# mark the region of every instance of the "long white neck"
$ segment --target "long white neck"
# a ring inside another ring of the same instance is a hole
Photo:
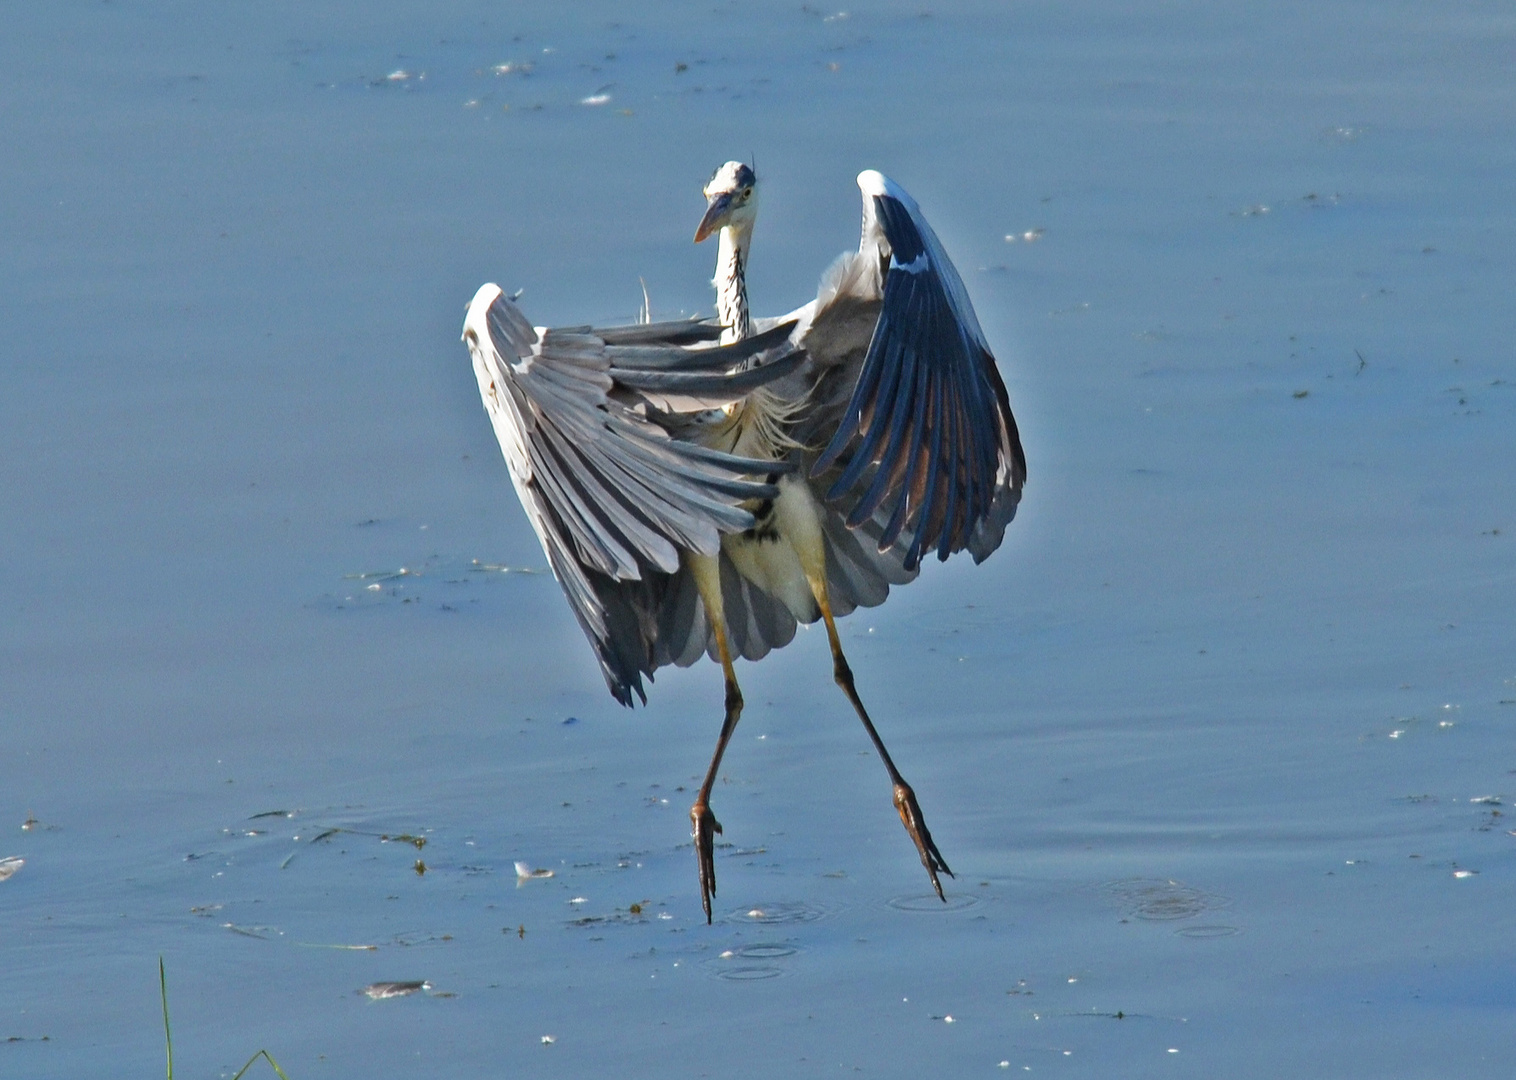
[[[745,339],[750,334],[751,326],[745,280],[745,265],[751,238],[751,225],[744,227],[722,227],[719,233],[717,265],[713,281],[717,294],[717,315],[724,328],[720,343],[727,344]]]

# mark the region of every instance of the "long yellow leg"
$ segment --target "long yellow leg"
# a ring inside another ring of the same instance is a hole
[[[898,771],[857,692],[852,672],[843,652],[830,604],[826,575],[825,550],[819,515],[824,512],[803,482],[787,477],[781,482],[781,495],[777,506],[784,534],[794,547],[825,624],[834,664],[834,679],[853,705],[885,767],[893,785],[893,801],[902,822],[915,845],[937,895],[946,902],[938,876],[939,872],[953,876],[931,837],[913,790]]]
[[[694,577],[714,634],[725,681],[725,714],[720,734],[703,783],[690,812],[692,835],[696,848],[703,909],[709,926],[712,919],[711,901],[716,892],[714,864],[714,835],[722,832],[722,828],[709,807],[709,801],[723,755],[740,717],[744,702],[736,678],[726,632],[719,576],[719,558],[689,554],[686,559]]]

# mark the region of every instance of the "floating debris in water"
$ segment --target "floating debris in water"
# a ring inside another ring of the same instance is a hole
[[[398,69],[385,76],[386,82],[395,83],[409,81],[412,77],[411,73],[403,69]]]
[[[1453,871],[1453,875],[1455,879],[1463,879],[1478,875],[1478,870],[1458,869]]]
[[[381,834],[379,838],[382,842],[408,843],[420,850],[426,845],[426,838],[408,833],[400,834]]]
[[[402,567],[394,571],[384,571],[362,572],[343,575],[344,580],[367,580],[374,579],[380,581],[386,581],[408,576],[412,576],[417,573],[406,567]]]
[[[431,989],[431,984],[426,981],[390,981],[373,983],[363,988],[360,992],[373,1000],[383,1000],[392,998],[408,996],[419,991],[427,991]]]
[[[1041,239],[1045,233],[1045,229],[1041,228],[1035,228],[1019,233],[1014,233],[1006,234],[1004,238],[1005,242],[1010,243],[1032,243]]]
[[[1501,797],[1497,795],[1485,795],[1476,797],[1470,799],[1470,803],[1497,806],[1502,805]]]
[[[528,863],[522,861],[516,861],[513,866],[519,882],[534,879],[553,878],[555,873],[552,869],[532,869]]]
[[[553,1045],[556,1041],[556,1036],[550,1034],[541,1036],[541,1045]]]
[[[228,922],[222,924],[222,929],[227,929],[236,934],[261,940],[268,940],[271,928],[262,926],[254,927],[245,927]],[[282,931],[273,930],[274,933],[282,935]]]
[[[19,857],[7,857],[0,860],[0,881],[7,880],[23,867],[25,860]]]
[[[570,899],[567,903],[571,905],[580,905],[588,902],[588,898],[581,896]]]
[[[545,568],[531,567],[513,567],[509,565],[486,563],[474,558],[470,564],[473,571],[509,574],[539,575],[551,572]]]

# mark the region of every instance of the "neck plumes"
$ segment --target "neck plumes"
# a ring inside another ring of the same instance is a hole
[[[718,319],[725,328],[721,338],[721,344],[728,344],[745,339],[750,333],[751,327],[745,281],[745,264],[751,236],[750,228],[726,226],[719,231],[717,266],[713,283],[716,289]]]

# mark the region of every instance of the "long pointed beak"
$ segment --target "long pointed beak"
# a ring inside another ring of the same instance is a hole
[[[694,235],[694,242],[700,243],[724,224],[724,220],[731,208],[732,192],[717,193],[710,197],[706,211]]]

